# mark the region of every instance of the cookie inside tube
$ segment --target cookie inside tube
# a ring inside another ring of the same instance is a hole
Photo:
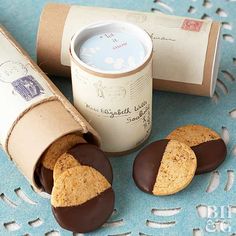
[[[164,139],[152,143],[145,147],[137,156],[134,162],[133,167],[133,177],[136,184],[142,191],[153,194],[158,196],[163,195],[168,195],[176,193],[180,191],[189,185],[192,180],[194,176],[197,165],[196,157],[193,151],[186,144],[179,142],[175,140],[170,140]]]
[[[54,166],[53,173],[53,179],[54,181],[64,172],[68,169],[75,167],[80,165],[80,164],[74,157],[67,153],[64,153],[58,158]]]
[[[38,174],[39,180],[44,190],[45,191],[50,194],[52,190],[53,184],[53,169],[56,162],[59,157],[77,144],[80,143],[85,143],[86,141],[78,134],[73,133],[75,134],[69,134],[62,137],[57,140],[52,144],[50,146],[45,152],[42,157],[37,171],[36,171]]]
[[[54,181],[65,171],[70,168],[81,165],[86,166],[92,167],[93,168],[100,172],[107,180],[110,184],[112,184],[113,178],[113,174],[111,165],[109,160],[106,156],[104,152],[99,149],[96,145],[85,143],[80,143],[75,146],[59,157],[55,164],[53,171],[53,175]]]

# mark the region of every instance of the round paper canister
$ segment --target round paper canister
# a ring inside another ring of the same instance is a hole
[[[149,35],[142,29],[132,24],[116,21],[108,21],[104,22],[99,22],[85,27],[75,34],[71,41],[71,65],[72,79],[74,103],[77,108],[97,130],[101,137],[103,151],[111,153],[120,153],[128,151],[138,146],[146,140],[150,134],[152,121],[152,41]]]

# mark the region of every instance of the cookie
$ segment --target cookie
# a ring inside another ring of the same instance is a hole
[[[96,145],[85,143],[80,143],[74,147],[69,150],[68,153],[69,154],[75,158],[81,165],[84,165],[92,167],[98,171],[107,179],[110,184],[112,184],[113,178],[113,174],[111,165],[109,160],[104,153],[104,152],[99,149]]]
[[[200,125],[187,125],[185,126],[179,127],[170,133],[166,138],[171,139],[177,140],[186,144],[191,147],[194,152],[197,158],[198,165],[197,166],[196,174],[200,174],[204,173],[209,172],[215,169],[225,160],[227,153],[227,149],[225,144],[220,135],[213,130],[207,127]]]
[[[56,219],[61,226],[66,229],[78,233],[86,233],[95,230],[106,222],[114,210],[114,205],[115,197],[111,185],[102,174],[90,166],[78,166],[68,169],[59,176],[54,183],[51,198],[52,211]]]
[[[112,184],[113,176],[112,168],[110,162],[103,152],[97,146],[90,144],[84,143],[80,143],[82,144],[77,144],[76,146],[69,150],[58,159],[54,167],[53,174],[54,182],[62,172],[69,168],[73,167],[77,165],[84,165],[92,167],[98,171],[107,179],[110,184]]]
[[[67,153],[64,153],[58,158],[55,164],[53,171],[53,179],[55,182],[57,178],[65,171],[70,168],[75,167],[80,165],[80,164],[74,157]]]
[[[45,191],[50,194],[52,190],[53,184],[53,169],[56,162],[59,157],[64,153],[74,146],[79,143],[85,143],[84,139],[80,136],[75,134],[69,134],[67,135],[62,137],[57,140],[51,145],[49,147],[45,152],[42,157],[41,162],[37,171],[40,182],[44,190]]]
[[[163,195],[168,195],[176,193],[180,191],[189,185],[194,176],[197,165],[196,157],[193,151],[190,147],[183,143],[179,142],[175,140],[169,140],[165,139],[163,140],[155,141],[147,146],[139,153],[135,159],[133,166],[133,178],[136,184],[142,191],[153,194],[158,196]]]

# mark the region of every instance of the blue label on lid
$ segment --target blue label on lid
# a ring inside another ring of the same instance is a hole
[[[79,49],[78,56],[83,62],[90,66],[101,70],[108,71],[126,71],[134,68],[141,64],[146,54],[145,48],[140,40],[133,35],[128,33],[116,32],[109,32],[95,35],[89,38],[83,42]]]

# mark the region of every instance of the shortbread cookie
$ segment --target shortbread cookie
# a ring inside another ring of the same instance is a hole
[[[197,167],[196,174],[199,174],[209,172],[215,169],[223,162],[226,157],[227,153],[227,149],[225,144],[220,135],[211,129],[200,125],[187,125],[178,128],[171,132],[166,138],[171,139],[177,140],[186,144],[192,148],[196,155],[198,164]]]
[[[104,152],[97,147],[96,145],[85,143],[80,143],[68,151],[68,154],[72,155],[81,165],[84,165],[92,167],[101,173],[107,180],[112,185],[113,177],[112,167],[109,160],[106,156]]]
[[[54,182],[58,177],[58,176],[66,170],[77,165],[84,165],[92,167],[101,173],[107,180],[111,185],[112,183],[113,177],[112,168],[110,162],[103,152],[97,146],[90,144],[84,143],[80,143],[82,144],[78,144],[60,157],[57,161],[54,167],[53,174]]]
[[[133,177],[136,184],[141,190],[158,196],[161,195],[168,195],[176,193],[180,191],[189,185],[194,176],[197,165],[196,157],[194,153],[190,147],[183,143],[179,142],[175,140],[169,140],[165,139],[154,142],[150,144],[141,151],[137,156],[134,162],[133,167]]]
[[[74,146],[79,143],[85,143],[85,141],[81,136],[74,134],[69,134],[67,135],[62,137],[54,142],[45,152],[42,157],[38,172],[39,176],[40,182],[44,190],[45,191],[50,194],[53,186],[53,169],[56,162],[59,157],[64,153]]]
[[[65,171],[70,168],[75,167],[80,165],[80,163],[71,155],[67,153],[64,153],[58,158],[55,164],[53,171],[53,179],[55,182],[57,178]]]
[[[112,213],[114,208],[114,203],[115,197],[111,185],[101,173],[89,166],[78,166],[68,169],[61,174],[56,180],[52,191],[51,201],[53,214],[60,225],[66,229],[78,233],[85,233],[96,229],[105,223]]]

